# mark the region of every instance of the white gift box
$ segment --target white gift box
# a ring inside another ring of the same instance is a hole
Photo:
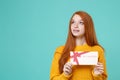
[[[71,51],[70,52],[70,62],[74,65],[97,65],[98,59],[98,52],[96,51],[73,51],[75,52]]]

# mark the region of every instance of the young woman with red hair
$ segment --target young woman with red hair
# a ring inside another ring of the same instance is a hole
[[[50,80],[107,80],[106,62],[105,60],[104,51],[103,47],[98,43],[95,32],[94,27],[94,25],[91,16],[87,13],[83,11],[78,11],[74,13],[70,20],[69,27],[68,37],[66,41],[66,44],[63,46],[58,47],[55,52],[51,67],[50,76]],[[70,56],[70,51],[97,51],[98,53],[98,61],[97,65],[73,65],[69,62]]]

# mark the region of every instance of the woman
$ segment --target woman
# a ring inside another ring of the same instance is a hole
[[[106,63],[104,55],[104,50],[100,44],[98,43],[95,32],[94,27],[94,25],[91,16],[87,13],[83,11],[79,11],[74,13],[70,20],[69,27],[68,37],[65,45],[63,46],[61,46],[56,49],[52,63],[50,75],[50,80],[107,80]],[[97,51],[98,53],[98,61],[97,65],[73,65],[69,62],[70,56],[70,51]]]

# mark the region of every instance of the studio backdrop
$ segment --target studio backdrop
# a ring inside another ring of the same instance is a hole
[[[119,10],[120,4],[120,0],[0,0],[0,80],[49,80],[50,70],[52,59],[56,48],[61,45],[64,45],[67,37],[69,22],[71,16],[75,11],[79,11],[80,10],[85,11],[91,15],[93,19],[95,27],[97,37],[99,42],[105,49],[105,54],[107,66],[108,76],[108,80],[120,80],[119,73],[120,75],[119,67],[120,69],[120,63],[119,65],[120,57],[119,59],[120,53],[120,8]]]

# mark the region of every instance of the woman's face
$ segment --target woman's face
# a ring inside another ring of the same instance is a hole
[[[78,37],[84,36],[85,31],[84,27],[84,23],[82,19],[79,15],[75,14],[72,19],[71,24],[71,31],[73,35],[73,36]]]

